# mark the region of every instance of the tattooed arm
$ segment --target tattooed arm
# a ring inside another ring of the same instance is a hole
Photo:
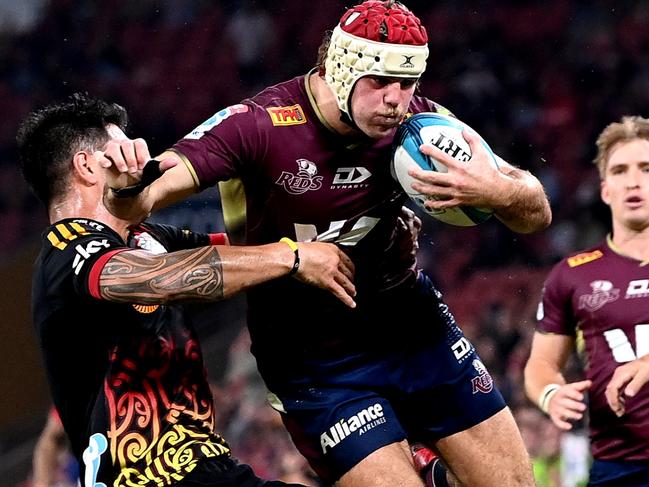
[[[273,279],[288,275],[293,267],[295,255],[287,244],[280,242],[261,246],[238,247],[234,246],[212,246],[155,255],[143,250],[133,250],[120,252],[111,257],[102,269],[99,284],[102,298],[115,302],[157,304],[179,301],[211,301],[227,298],[243,290]],[[334,245],[318,242],[298,243],[300,265],[295,277],[308,284],[330,291],[350,307],[354,307],[355,288],[352,282],[354,267],[349,258]]]

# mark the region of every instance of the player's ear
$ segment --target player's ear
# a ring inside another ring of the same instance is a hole
[[[73,155],[72,163],[75,176],[89,186],[97,183],[98,179],[98,166],[92,155],[85,151],[78,151]]]
[[[600,194],[602,201],[608,205],[610,205],[610,197],[607,185],[605,180],[601,180],[600,183]]]

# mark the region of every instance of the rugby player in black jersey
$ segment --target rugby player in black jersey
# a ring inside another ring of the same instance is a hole
[[[222,236],[197,234],[167,226],[120,219],[110,214],[102,204],[104,191],[124,175],[105,167],[103,150],[108,142],[125,138],[126,112],[122,107],[78,94],[68,101],[46,107],[29,115],[21,126],[18,137],[23,174],[47,208],[51,225],[45,230],[33,280],[33,316],[53,400],[80,466],[83,486],[239,486],[286,485],[257,478],[248,467],[232,460],[229,446],[215,430],[213,404],[197,337],[176,302],[217,300],[272,279],[295,279],[329,291],[348,306],[354,306],[353,263],[335,245],[323,243],[294,243],[291,239],[256,247],[227,247]],[[133,147],[148,159],[146,144],[138,140]],[[174,163],[162,161],[162,171]]]

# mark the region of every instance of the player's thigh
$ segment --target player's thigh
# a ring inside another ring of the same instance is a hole
[[[346,389],[305,387],[299,390],[275,396],[277,404],[281,404],[281,414],[284,424],[297,448],[320,478],[330,483],[334,483],[373,453],[385,447],[403,441],[407,435],[392,407],[391,402],[373,392],[359,389]]]
[[[491,417],[468,429],[439,440],[436,446],[450,469],[462,484],[474,487],[535,487],[531,464],[520,434],[510,410],[506,408]]]
[[[397,443],[393,443],[377,450],[366,457],[340,478],[336,485],[338,487],[420,487],[424,484],[415,471],[408,443],[404,441]]]

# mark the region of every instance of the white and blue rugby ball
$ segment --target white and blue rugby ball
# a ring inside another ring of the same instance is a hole
[[[489,208],[479,208],[467,206],[456,207],[443,210],[432,210],[424,206],[425,201],[435,198],[417,192],[410,186],[415,179],[408,175],[408,169],[414,166],[418,166],[425,170],[447,172],[447,167],[442,163],[420,152],[419,147],[422,143],[435,146],[449,154],[458,161],[469,163],[472,155],[469,145],[462,135],[463,128],[475,133],[468,125],[453,117],[433,112],[422,112],[407,119],[399,126],[393,143],[391,169],[392,175],[414,202],[424,210],[429,215],[445,223],[460,226],[472,226],[484,222],[492,216],[493,210]],[[483,145],[492,158],[494,165],[498,168],[497,157],[485,141],[478,135]]]

